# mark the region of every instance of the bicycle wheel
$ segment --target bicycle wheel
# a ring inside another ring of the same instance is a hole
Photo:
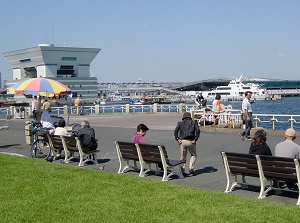
[[[38,140],[34,142],[31,147],[31,157],[36,158],[40,158],[47,159],[51,154],[51,149],[49,143],[41,140]]]
[[[37,156],[37,152],[39,149],[39,145],[37,140],[33,142],[31,146],[30,153],[30,155],[32,158],[36,158]]]

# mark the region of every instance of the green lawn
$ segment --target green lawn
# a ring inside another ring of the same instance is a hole
[[[300,207],[276,203],[216,192],[175,185],[145,178],[141,178],[127,174],[118,174],[47,162],[40,160],[0,154],[0,222],[133,222],[264,222],[299,222]]]

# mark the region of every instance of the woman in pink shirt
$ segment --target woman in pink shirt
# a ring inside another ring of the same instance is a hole
[[[143,124],[139,124],[137,127],[137,132],[133,135],[132,140],[133,143],[140,144],[145,144],[144,138],[143,138],[148,130],[149,130],[147,126]]]

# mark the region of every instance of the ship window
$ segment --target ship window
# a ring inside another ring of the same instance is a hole
[[[31,62],[31,59],[27,58],[27,59],[18,60],[22,63],[29,62]]]
[[[231,90],[231,87],[217,87],[218,90]]]
[[[62,57],[61,61],[62,60],[69,61],[75,61],[78,59],[75,57]]]
[[[252,89],[249,87],[243,87],[243,89],[248,90]]]

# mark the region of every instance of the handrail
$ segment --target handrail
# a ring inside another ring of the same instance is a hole
[[[243,123],[242,119],[241,110],[233,109],[229,106],[225,108],[225,112],[213,113],[215,112],[205,112],[205,110],[197,110],[197,105],[193,104],[157,104],[156,107],[153,105],[129,105],[129,111],[127,108],[128,105],[101,105],[97,111],[96,106],[97,105],[83,106],[85,113],[93,114],[99,111],[99,113],[115,113],[138,112],[147,113],[151,112],[176,113],[187,111],[190,111],[197,121],[209,120],[212,121],[218,120],[217,126],[220,127],[223,125],[230,124],[232,128],[241,128]],[[287,127],[300,129],[300,115],[286,114],[253,114],[254,129],[261,128],[282,129]],[[13,107],[0,107],[0,115],[5,116],[9,115],[13,118]],[[61,115],[70,110],[63,107],[52,107],[53,114]],[[27,118],[31,113],[31,108],[29,105],[25,110]],[[72,108],[75,106],[71,106]]]

